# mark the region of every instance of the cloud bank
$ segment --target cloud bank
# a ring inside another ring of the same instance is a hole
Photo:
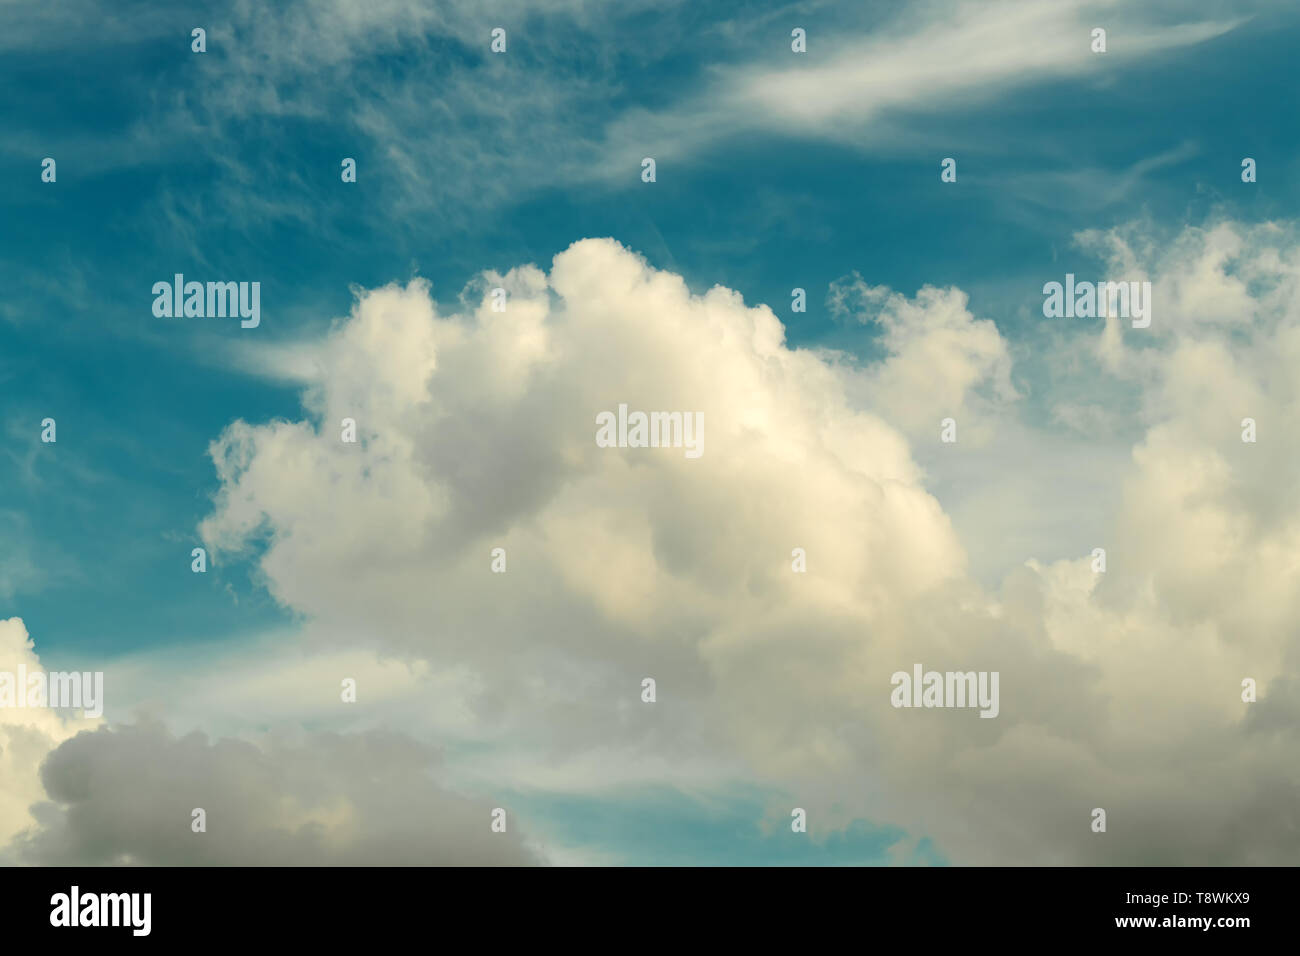
[[[291,359],[296,374],[313,367],[304,421],[231,425],[211,449],[223,486],[202,534],[216,552],[264,547],[260,567],[275,598],[304,615],[313,641],[357,642],[481,675],[471,705],[480,725],[559,766],[595,751],[682,761],[715,754],[816,809],[824,826],[861,815],[930,835],[955,862],[1212,862],[1280,860],[1295,849],[1282,838],[1295,788],[1293,738],[1267,715],[1287,712],[1297,588],[1295,474],[1280,440],[1241,443],[1239,418],[1284,423],[1296,400],[1285,371],[1297,345],[1295,237],[1279,226],[1189,230],[1147,267],[1166,310],[1147,340],[1099,323],[1067,338],[1105,375],[1143,379],[1143,439],[1134,447],[1111,525],[1095,529],[1109,569],[1095,574],[1089,556],[1043,565],[1032,556],[992,594],[969,579],[967,553],[982,542],[960,540],[912,454],[912,442],[933,441],[890,411],[934,402],[933,381],[992,385],[990,401],[1012,404],[1001,337],[953,292],[885,297],[887,357],[867,368],[786,346],[777,317],[720,287],[699,295],[610,240],[583,240],[556,257],[549,274],[529,265],[486,280],[510,290],[508,311],[493,313],[488,300],[461,315],[439,315],[422,283],[363,292],[347,321]],[[971,720],[966,712],[893,710],[888,703],[888,675],[917,661],[938,669],[1000,670],[1004,703],[998,720]],[[595,414],[618,405],[703,411],[708,450],[698,461],[656,449],[597,449]],[[1089,812],[1100,805],[1112,819],[1109,835],[1089,831]],[[1239,682],[1256,678],[1266,699],[1243,705]],[[358,445],[339,441],[339,423],[350,416],[360,425]],[[658,681],[659,702],[640,703],[642,678]],[[492,548],[507,550],[508,573],[490,572]],[[1114,233],[1116,255],[1136,254],[1133,238]],[[791,571],[792,549],[806,550],[808,573]],[[873,392],[891,399],[863,408],[850,398]],[[935,334],[979,348],[933,348]]]
[[[838,289],[844,309],[880,329],[878,362],[788,347],[776,315],[719,286],[699,294],[610,239],[577,241],[550,265],[483,274],[460,314],[440,314],[422,281],[365,291],[325,338],[261,357],[304,383],[304,419],[229,425],[210,447],[221,488],[200,530],[218,566],[230,554],[254,555],[269,593],[304,620],[300,641],[326,662],[367,650],[437,675],[456,703],[442,729],[477,745],[476,771],[506,788],[570,791],[659,782],[702,789],[745,780],[809,809],[813,838],[861,818],[924,835],[954,863],[1278,863],[1294,857],[1299,695],[1294,624],[1300,617],[1300,477],[1285,432],[1298,411],[1293,371],[1300,362],[1300,248],[1293,225],[1224,223],[1163,238],[1144,225],[1079,238],[1111,259],[1110,272],[1153,281],[1157,311],[1150,330],[1130,331],[1118,319],[1066,326],[1063,336],[1108,414],[1135,420],[1138,433],[1107,523],[1090,529],[1108,564],[1099,574],[1090,554],[1046,563],[1029,554],[991,590],[972,579],[968,559],[986,544],[959,536],[916,456],[941,452],[954,470],[980,443],[939,445],[939,410],[998,434],[1017,416],[1008,349],[995,324],[972,313],[959,290],[924,289],[914,298],[860,283]],[[380,731],[246,742],[174,736],[152,721],[83,732],[46,713],[0,712],[6,762],[4,820],[13,859],[44,862],[537,861],[541,854],[513,836],[492,842],[485,804],[434,783],[430,744]],[[890,707],[890,675],[918,661],[928,669],[1000,672],[1000,715]],[[618,406],[702,412],[706,423],[705,455],[690,460],[674,449],[596,447],[596,415]],[[407,694],[412,715],[432,684],[370,672],[359,683],[359,703]],[[189,807],[205,806],[232,838],[193,843]],[[8,659],[35,661],[21,621],[3,624]],[[1108,811],[1108,833],[1089,830],[1094,807]],[[1242,702],[1242,679],[1258,682],[1259,702]],[[505,313],[484,293],[500,285],[509,292]],[[1259,441],[1240,440],[1245,417],[1257,421]],[[655,704],[640,700],[645,677],[658,682]],[[359,441],[341,441],[343,419],[356,421]],[[507,571],[492,572],[492,549],[505,549]],[[807,573],[792,570],[795,548],[806,554]]]

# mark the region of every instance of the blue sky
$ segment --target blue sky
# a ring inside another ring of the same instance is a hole
[[[146,307],[152,282],[178,272],[262,277],[267,339],[292,338],[348,310],[349,287],[426,276],[439,299],[451,301],[479,270],[547,260],[578,237],[611,235],[702,290],[717,282],[778,311],[792,344],[827,343],[871,357],[871,334],[836,324],[822,302],[828,284],[856,270],[871,282],[910,292],[925,283],[960,285],[1012,340],[1039,294],[1034,280],[1061,262],[1097,265],[1070,248],[1074,232],[1126,222],[1138,210],[1157,221],[1198,222],[1223,210],[1262,221],[1296,207],[1300,185],[1300,132],[1270,119],[1300,106],[1288,71],[1300,20],[1282,5],[1262,11],[1224,36],[1111,71],[1105,59],[1078,78],[1029,82],[1012,97],[917,118],[919,144],[893,141],[878,151],[762,131],[715,144],[688,160],[664,164],[657,183],[646,189],[634,163],[622,182],[559,184],[521,156],[512,182],[441,181],[438,140],[473,135],[474,116],[443,130],[436,100],[411,138],[434,148],[418,162],[450,200],[401,219],[378,218],[366,207],[405,188],[383,158],[390,144],[333,121],[330,100],[452,72],[476,77],[503,99],[535,71],[580,83],[582,61],[563,40],[576,29],[570,16],[524,18],[506,61],[437,34],[404,35],[350,65],[349,80],[309,91],[319,115],[280,122],[258,115],[225,117],[214,133],[205,127],[204,90],[228,76],[231,60],[217,40],[201,63],[185,43],[163,44],[161,23],[187,24],[195,17],[136,4],[107,42],[47,30],[31,48],[5,50],[4,85],[12,91],[1,172],[5,180],[3,380],[9,451],[5,531],[21,563],[5,574],[3,595],[40,626],[46,652],[146,646],[275,624],[283,617],[242,567],[197,584],[175,555],[205,512],[214,482],[205,447],[227,421],[294,415],[298,393],[242,375],[215,356],[232,336],[229,328],[160,326]],[[625,109],[660,107],[690,94],[717,63],[788,52],[784,31],[746,31],[741,44],[724,43],[717,29],[779,8],[702,4],[608,21],[589,55],[600,81],[619,84],[615,97],[594,99],[580,126],[596,137]],[[35,422],[49,413],[61,422],[60,456],[78,465],[75,477],[43,460]],[[813,50],[844,21],[832,8],[785,10],[809,31]],[[160,143],[140,134],[173,105],[195,125],[193,134]],[[619,46],[646,31],[684,41],[649,63]],[[959,153],[959,189],[938,188],[938,159]],[[1235,174],[1246,153],[1268,172],[1246,190]],[[347,154],[362,164],[355,189],[339,183],[338,158]],[[39,182],[39,161],[47,154],[59,161],[57,191]],[[809,312],[791,314],[789,289],[809,289]],[[1088,169],[1092,189],[1072,189],[1060,179]],[[246,208],[224,208],[227,193],[238,192]],[[943,147],[946,134],[966,149]]]
[[[1300,12],[1287,3],[1070,3],[1042,16],[1045,46],[1075,36],[1079,58],[990,68],[972,46],[968,81],[955,83],[923,55],[966,19],[1021,45],[1025,23],[1005,7],[888,3],[449,4],[293,5],[279,11],[134,2],[115,5],[111,22],[100,22],[89,4],[0,5],[0,111],[0,428],[0,618],[21,617],[47,664],[141,659],[199,644],[238,652],[270,633],[293,633],[305,615],[269,592],[257,546],[222,557],[205,577],[189,573],[189,555],[220,486],[207,447],[232,423],[303,419],[302,385],[265,357],[323,337],[353,307],[354,290],[425,277],[437,302],[452,311],[482,271],[541,265],[583,237],[611,237],[701,294],[719,284],[776,313],[792,347],[830,348],[865,366],[885,354],[877,327],[829,308],[831,286],[853,275],[912,297],[924,285],[962,288],[974,316],[991,319],[1013,355],[1023,423],[1047,421],[1050,395],[1070,390],[1048,358],[1061,333],[1040,320],[1042,282],[1070,271],[1100,277],[1104,257],[1075,243],[1077,233],[1141,222],[1160,244],[1190,226],[1289,219],[1300,205],[1300,136],[1294,68]],[[899,828],[864,822],[796,853],[756,835],[767,798],[734,800],[728,836],[717,834],[703,805],[672,791],[665,799],[538,794],[531,804],[549,836],[615,859],[656,862],[883,862]],[[173,275],[262,282],[262,325],[154,318],[150,287]],[[803,115],[782,100],[747,100],[764,76],[804,70],[815,78]],[[855,90],[852,68],[890,49],[914,66]],[[1091,55],[1082,25],[1108,28],[1109,52]],[[594,829],[649,816],[647,835]],[[938,470],[929,487],[940,499],[962,479]],[[1073,539],[1035,556],[1050,562],[1079,552]],[[488,32],[508,29],[508,53],[491,55]],[[640,182],[640,157],[658,157],[657,182]],[[808,54],[790,53],[790,28],[807,29]],[[1012,571],[1023,557],[990,559],[989,578]],[[207,27],[208,53],[190,52],[191,27]],[[940,159],[958,159],[958,183],[940,183]],[[58,420],[58,445],[39,442],[43,417]],[[1240,182],[1241,157],[1257,159],[1259,182]],[[358,183],[340,182],[342,157],[358,160]],[[791,313],[791,288],[807,289],[808,312]],[[41,183],[40,161],[57,159],[57,184]],[[1125,458],[1131,441],[1102,445]],[[942,847],[912,859],[943,860]]]

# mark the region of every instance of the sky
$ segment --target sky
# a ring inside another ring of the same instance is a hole
[[[1255,864],[1294,860],[1300,778],[1300,470],[1292,454],[1300,361],[1300,138],[1293,64],[1300,14],[1289,2],[619,2],[117,3],[0,3],[0,373],[0,667],[104,672],[104,715],[0,707],[0,860],[11,863],[314,863],[641,865]],[[1001,674],[1000,713],[893,707],[890,676],[914,665]],[[704,453],[598,446],[595,416],[623,405],[703,414]],[[1044,315],[1044,284],[1078,280],[1151,282],[1152,323]],[[155,315],[153,285],[180,272],[187,280],[260,282],[261,321]]]

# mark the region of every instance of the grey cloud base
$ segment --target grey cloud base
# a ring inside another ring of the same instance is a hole
[[[516,832],[491,833],[491,806],[441,789],[431,775],[438,755],[408,738],[389,732],[311,735],[293,743],[273,740],[265,750],[248,742],[228,739],[209,741],[202,733],[173,738],[160,723],[148,722],[80,733],[49,754],[40,774],[50,800],[33,808],[39,829],[18,835],[5,854],[12,863],[46,865],[247,865],[352,866],[527,865],[543,862]],[[191,812],[200,807],[206,811],[206,833],[191,832]]]

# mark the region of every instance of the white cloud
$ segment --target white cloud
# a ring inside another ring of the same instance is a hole
[[[643,749],[681,761],[719,752],[731,732],[710,661],[740,666],[770,616],[806,616],[802,654],[829,640],[817,634],[827,606],[862,623],[961,574],[964,556],[936,501],[923,490],[903,437],[875,416],[850,407],[853,373],[784,345],[781,325],[766,307],[748,308],[728,289],[692,296],[678,277],[656,271],[609,240],[587,240],[557,257],[549,278],[530,266],[504,278],[512,293],[508,312],[439,318],[421,284],[366,293],[349,321],[316,350],[320,375],[307,392],[316,423],[234,424],[212,448],[224,488],[202,534],[216,552],[245,545],[261,527],[272,533],[261,565],[273,594],[311,620],[311,632],[333,640],[371,640],[439,667],[467,665],[489,676],[475,705],[483,719],[548,745],[548,759],[559,761],[593,748]],[[704,456],[597,449],[595,415],[622,402],[634,408],[702,411],[706,423]],[[806,547],[817,573],[798,578],[789,571],[791,548]],[[648,709],[637,696],[643,676],[656,677],[664,703]],[[339,442],[338,422],[355,417],[365,440],[359,447]],[[490,574],[489,551],[506,547],[510,571]]]
[[[968,309],[968,297],[958,289],[922,288],[913,300],[883,287],[871,287],[856,275],[833,284],[828,300],[833,312],[879,327],[880,344],[887,354],[864,381],[864,402],[914,437],[931,439],[939,433],[941,419],[952,417],[961,428],[960,440],[981,445],[990,438],[1004,405],[1019,397],[1011,381],[1011,355],[993,320],[975,318]]]
[[[1084,467],[1087,439],[1072,459],[1061,436],[1014,417],[1007,352],[994,326],[971,315],[959,291],[925,290],[913,300],[874,290],[886,359],[862,370],[834,357],[788,348],[776,316],[719,287],[699,295],[610,240],[583,240],[556,257],[548,273],[531,266],[484,279],[511,290],[506,314],[483,302],[458,315],[440,315],[422,282],[362,292],[352,314],[321,341],[268,359],[307,379],[305,420],[232,424],[211,446],[222,488],[201,531],[219,563],[227,551],[257,551],[269,591],[304,618],[304,644],[321,655],[296,669],[293,694],[337,683],[339,668],[359,668],[376,711],[416,735],[482,745],[445,779],[584,792],[653,781],[701,788],[735,779],[796,794],[819,830],[862,816],[928,837],[954,862],[1192,863],[1279,862],[1295,855],[1287,824],[1299,788],[1295,622],[1300,616],[1300,474],[1284,435],[1298,408],[1291,374],[1300,356],[1297,242],[1291,227],[1224,224],[1162,241],[1139,227],[1094,237],[1155,283],[1157,316],[1150,330],[1082,325],[1059,345],[1094,359],[1098,403],[1109,416],[1138,416],[1140,437],[1126,461],[1107,456],[1105,521],[1088,528],[1109,554],[1105,576],[1094,575],[1084,547],[1070,560],[1029,560],[991,591],[970,574],[971,557],[1008,528],[1058,521],[1061,508],[1032,459],[1047,455]],[[999,471],[1034,475],[1003,496],[981,495],[980,523],[952,522],[918,461],[925,439],[908,424],[908,401],[930,402],[922,367],[967,384],[952,401],[986,400],[999,428],[985,449],[952,447],[954,473],[996,490]],[[930,668],[1001,672],[1001,715],[890,708],[889,675],[918,661]],[[594,415],[623,401],[635,408],[703,411],[706,454],[693,461],[670,449],[598,449]],[[233,680],[231,701],[254,701],[270,687],[251,670]],[[455,703],[423,722],[412,708],[437,685]],[[1262,424],[1258,444],[1241,443],[1238,420],[1250,414]],[[339,441],[340,418],[356,418],[362,442]],[[1090,833],[1090,810],[1107,808],[1111,832]],[[791,548],[807,549],[808,574],[791,573]],[[1240,701],[1242,678],[1260,682],[1259,703]],[[1109,399],[1111,384],[1137,390],[1136,405]],[[639,701],[644,676],[658,680],[658,703]],[[490,550],[507,549],[508,573],[490,572]],[[366,665],[370,648],[412,665]],[[48,825],[66,836],[76,821],[69,815]],[[44,856],[73,852],[49,836]]]
[[[273,594],[309,619],[309,635],[372,640],[391,651],[479,673],[484,691],[469,706],[516,747],[542,746],[553,765],[579,767],[585,754],[637,754],[666,766],[716,754],[746,762],[755,779],[798,790],[824,821],[858,813],[932,836],[956,861],[1226,861],[1286,852],[1270,830],[1282,809],[1248,784],[1191,808],[1182,795],[1212,779],[1250,780],[1292,743],[1254,733],[1238,688],[1246,675],[1284,693],[1298,547],[1282,444],[1238,447],[1235,423],[1207,421],[1189,354],[1207,343],[1137,352],[1164,411],[1115,485],[1107,577],[1096,582],[1085,558],[1023,568],[991,595],[966,578],[967,548],[932,495],[889,408],[856,408],[855,395],[913,395],[924,382],[898,363],[954,360],[968,381],[1008,381],[997,331],[970,316],[959,293],[931,291],[912,301],[881,293],[890,359],[864,371],[786,346],[776,317],[721,288],[699,296],[608,240],[584,240],[558,256],[548,277],[530,266],[507,274],[511,310],[440,317],[420,283],[363,294],[351,318],[317,349],[320,375],[308,392],[313,421],[233,426],[212,446],[224,487],[202,533],[216,549],[251,546],[257,528],[270,531],[262,566]],[[999,720],[965,720],[971,713],[898,711],[887,705],[889,673],[917,661],[939,668],[1000,670],[1004,697]],[[633,407],[703,410],[708,425],[704,458],[594,447],[594,414],[624,401]],[[1215,394],[1240,395],[1276,342],[1216,342],[1234,358],[1212,365]],[[1125,841],[1092,838],[1087,812],[1106,805]],[[357,447],[338,441],[337,421],[355,416],[366,439]],[[649,708],[637,698],[642,676],[657,677],[661,702]],[[1215,837],[1249,804],[1259,826]],[[508,574],[489,573],[489,550],[507,548]],[[1183,259],[1153,267],[1157,288],[1179,272]],[[807,549],[809,574],[790,572],[790,548]],[[1291,341],[1294,318],[1278,318],[1277,341]],[[1238,520],[1250,506],[1273,522]],[[1256,715],[1284,705],[1284,697],[1257,705]],[[1031,430],[1018,448],[1035,454]]]

